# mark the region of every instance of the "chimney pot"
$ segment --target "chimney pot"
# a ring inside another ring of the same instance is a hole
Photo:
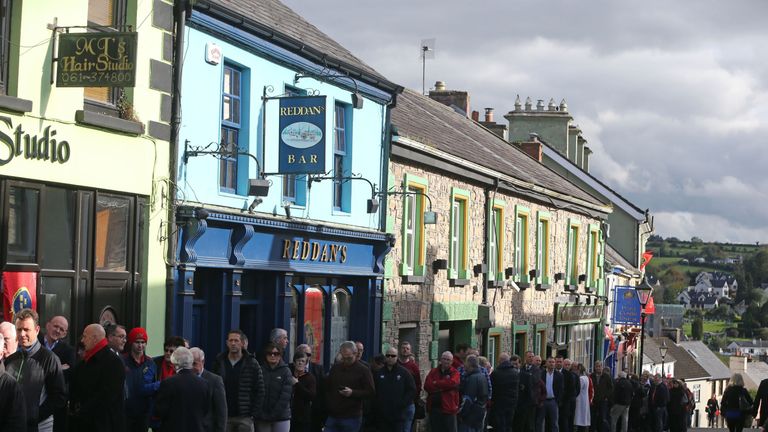
[[[493,123],[494,121],[494,108],[485,108],[485,122],[489,123]]]
[[[525,110],[527,111],[531,111],[532,109],[532,101],[530,97],[527,97],[525,103]]]
[[[553,98],[551,98],[548,104],[548,110],[551,111],[555,111],[557,110],[557,106],[556,106]]]
[[[435,90],[438,91],[445,91],[446,89],[446,85],[444,81],[436,81],[435,86]]]
[[[567,108],[567,104],[565,100],[566,99],[562,99],[560,105],[560,111],[565,112],[567,112],[568,106]]]
[[[475,110],[473,110],[472,113],[472,120],[479,122],[479,112]]]
[[[515,111],[521,111],[522,107],[519,94],[516,97],[515,101],[514,106]]]
[[[542,99],[538,99],[537,102],[537,106],[536,104],[537,111],[543,111],[544,109],[544,103]]]

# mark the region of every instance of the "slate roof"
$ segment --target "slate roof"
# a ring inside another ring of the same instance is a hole
[[[732,344],[735,344],[740,347],[755,348],[764,348],[768,347],[768,340],[752,340],[750,341],[733,341]]]
[[[674,372],[675,377],[680,379],[687,380],[707,378],[711,376],[697,361],[687,350],[677,345],[670,338],[652,338],[659,346],[665,341],[668,348],[667,359],[671,354],[676,360]]]
[[[399,88],[327,35],[284,4],[277,0],[199,0],[193,8],[206,12],[257,35],[270,39],[275,43],[298,53],[303,56],[321,64],[326,63],[332,67],[337,67],[341,64],[349,67],[353,76],[355,71],[366,74],[373,79],[371,84],[377,85],[377,81],[386,88]]]
[[[729,379],[731,374],[729,367],[724,364],[702,341],[684,341],[677,344],[684,349],[705,369],[712,379]]]
[[[532,158],[511,144],[465,116],[457,113],[451,108],[409,89],[405,89],[398,99],[397,105],[392,113],[392,124],[396,126],[398,135],[513,177],[562,194],[581,199],[594,205],[606,206],[607,205]]]
[[[646,336],[644,339],[646,345],[643,351],[644,357],[648,357],[653,364],[662,364],[662,359],[659,350],[659,346],[662,340],[668,338],[654,338]],[[669,350],[663,361],[667,364],[674,362],[677,360],[670,350]],[[668,347],[672,341],[668,340],[667,345]],[[677,366],[675,366],[675,372],[677,375]],[[644,362],[644,364],[648,362]]]
[[[712,286],[716,288],[722,288],[725,286],[726,282],[726,280],[716,280],[712,281]]]

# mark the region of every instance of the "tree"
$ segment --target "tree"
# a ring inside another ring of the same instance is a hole
[[[760,320],[760,308],[753,304],[750,305],[742,316],[741,327],[742,332],[745,337],[752,337],[754,330],[758,328],[762,327]]]
[[[665,289],[671,288],[676,291],[680,290],[687,286],[689,279],[686,274],[676,268],[671,268],[661,276],[660,280]]]
[[[676,300],[677,295],[675,291],[669,287],[668,286],[663,288],[661,297],[662,303],[663,304],[676,304],[677,302],[677,298]]]
[[[695,318],[692,324],[692,339],[697,340],[702,340],[703,336],[703,321],[701,317],[696,317],[698,318]]]
[[[703,243],[703,240],[699,237],[695,236],[690,239],[691,243],[699,243],[697,244]]]

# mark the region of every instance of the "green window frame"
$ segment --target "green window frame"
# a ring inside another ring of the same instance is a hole
[[[487,261],[488,263],[488,272],[489,280],[494,281],[500,281],[504,280],[504,220],[504,212],[506,205],[505,201],[495,199],[490,203],[489,210],[488,244],[489,244]]]
[[[568,224],[568,242],[566,268],[566,276],[567,280],[570,285],[578,285],[578,267],[579,245],[580,222],[569,219]]]
[[[451,189],[450,225],[448,275],[449,279],[469,279],[468,261],[468,206],[470,201],[471,195],[469,191],[455,187]]]
[[[426,249],[424,223],[425,196],[428,192],[428,180],[413,175],[405,174],[403,182],[403,188],[407,193],[403,195],[402,240],[402,256],[400,270],[400,276],[425,276],[425,253]]]
[[[599,226],[591,224],[589,226],[588,250],[587,263],[587,274],[586,286],[592,288],[597,288],[599,284],[600,272],[600,267],[599,263],[600,253]]]
[[[519,206],[515,206],[515,245],[514,256],[515,282],[522,283],[529,283],[529,233],[530,211],[527,207]]]
[[[537,215],[537,238],[536,261],[536,268],[539,272],[538,283],[549,284],[550,282],[551,261],[550,256],[551,223],[551,215],[547,212],[539,211]]]

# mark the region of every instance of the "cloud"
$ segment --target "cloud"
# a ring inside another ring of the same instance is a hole
[[[511,109],[516,96],[558,101],[565,98],[593,153],[591,162],[592,172],[641,208],[650,208],[667,234],[687,238],[693,235],[718,240],[764,235],[761,225],[768,217],[767,182],[763,178],[768,156],[765,146],[768,127],[768,36],[763,18],[768,15],[768,1],[658,0],[636,3],[595,0],[590,2],[521,0],[515,2],[492,0],[484,2],[392,0],[388,2],[325,0],[321,2],[286,0],[287,4],[388,78],[406,87],[422,89],[422,65],[417,51],[422,38],[436,38],[436,57],[427,63],[426,86],[443,79],[449,88],[469,91],[473,110],[495,106],[497,122]]]
[[[768,227],[746,227],[732,222],[720,216],[708,214],[685,212],[658,212],[654,214],[655,232],[664,237],[674,236],[686,240],[694,236],[700,237],[705,241],[714,241],[738,243],[753,243],[759,241],[762,245],[768,238]]]

